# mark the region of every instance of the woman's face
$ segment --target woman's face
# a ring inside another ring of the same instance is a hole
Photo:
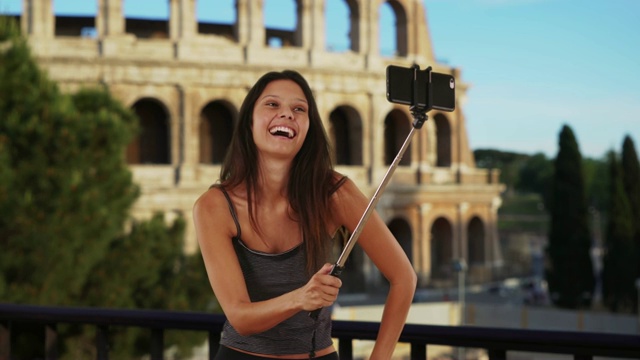
[[[308,102],[300,86],[291,80],[275,80],[268,84],[258,99],[254,107],[252,128],[254,141],[260,154],[293,159],[304,143],[309,127]]]

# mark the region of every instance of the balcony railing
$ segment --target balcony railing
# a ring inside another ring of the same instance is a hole
[[[164,331],[172,329],[209,332],[209,358],[214,358],[225,317],[219,314],[149,310],[137,310],[86,308],[48,307],[7,304],[0,304],[0,360],[11,360],[11,330],[13,325],[27,323],[42,325],[45,336],[43,350],[46,359],[57,359],[57,324],[86,324],[95,326],[97,359],[108,359],[108,334],[110,326],[140,327],[149,329],[150,343],[149,353],[152,359],[163,359]],[[411,344],[411,359],[427,359],[427,345],[437,345],[481,349],[485,349],[490,360],[507,359],[508,352],[515,351],[572,355],[575,360],[591,359],[595,356],[623,358],[640,358],[640,336],[630,335],[577,332],[490,328],[463,326],[459,327],[406,324],[399,342]],[[351,321],[333,321],[333,337],[337,339],[340,360],[353,359],[353,340],[374,340],[378,331],[379,323]]]

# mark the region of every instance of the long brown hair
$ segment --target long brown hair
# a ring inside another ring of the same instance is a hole
[[[330,236],[327,229],[327,223],[329,219],[329,200],[334,184],[333,168],[330,157],[329,143],[311,90],[306,80],[297,71],[285,70],[281,72],[269,72],[263,75],[249,91],[241,106],[238,119],[230,145],[222,165],[220,176],[221,186],[230,189],[245,183],[249,215],[253,228],[259,231],[256,216],[256,208],[254,202],[258,195],[258,156],[252,133],[253,112],[256,102],[268,84],[276,80],[291,80],[300,86],[308,103],[309,129],[303,144],[293,161],[287,187],[287,195],[291,208],[298,216],[302,230],[307,262],[307,272],[312,275],[327,259]]]

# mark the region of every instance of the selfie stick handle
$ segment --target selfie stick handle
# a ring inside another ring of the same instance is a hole
[[[363,229],[365,224],[369,218],[378,202],[380,193],[384,190],[408,147],[416,131],[421,128],[423,124],[427,119],[427,115],[420,109],[412,109],[412,114],[414,118],[413,126],[402,146],[388,169],[370,201],[363,215],[345,245],[337,261],[332,268],[330,274],[334,276],[339,277],[343,270],[347,259]],[[321,309],[317,309],[309,313],[309,316],[316,320]]]

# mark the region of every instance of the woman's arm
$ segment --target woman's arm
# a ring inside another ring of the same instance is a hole
[[[306,285],[301,288],[266,301],[254,302],[250,300],[240,265],[231,240],[237,231],[225,197],[219,189],[213,188],[202,195],[196,202],[193,209],[193,217],[198,241],[212,288],[227,318],[237,332],[243,335],[258,333],[269,329],[300,311],[311,311],[318,308],[330,306],[336,299],[342,281],[328,274],[331,268],[329,264],[316,273]]]
[[[405,253],[386,225],[378,214],[374,211],[369,218],[358,239],[358,244],[390,283],[390,288],[381,321],[380,329],[370,359],[390,359],[404,325],[415,291],[417,280],[416,273]],[[350,179],[333,195],[333,206],[337,224],[345,225],[352,233],[365,211],[369,201]]]

